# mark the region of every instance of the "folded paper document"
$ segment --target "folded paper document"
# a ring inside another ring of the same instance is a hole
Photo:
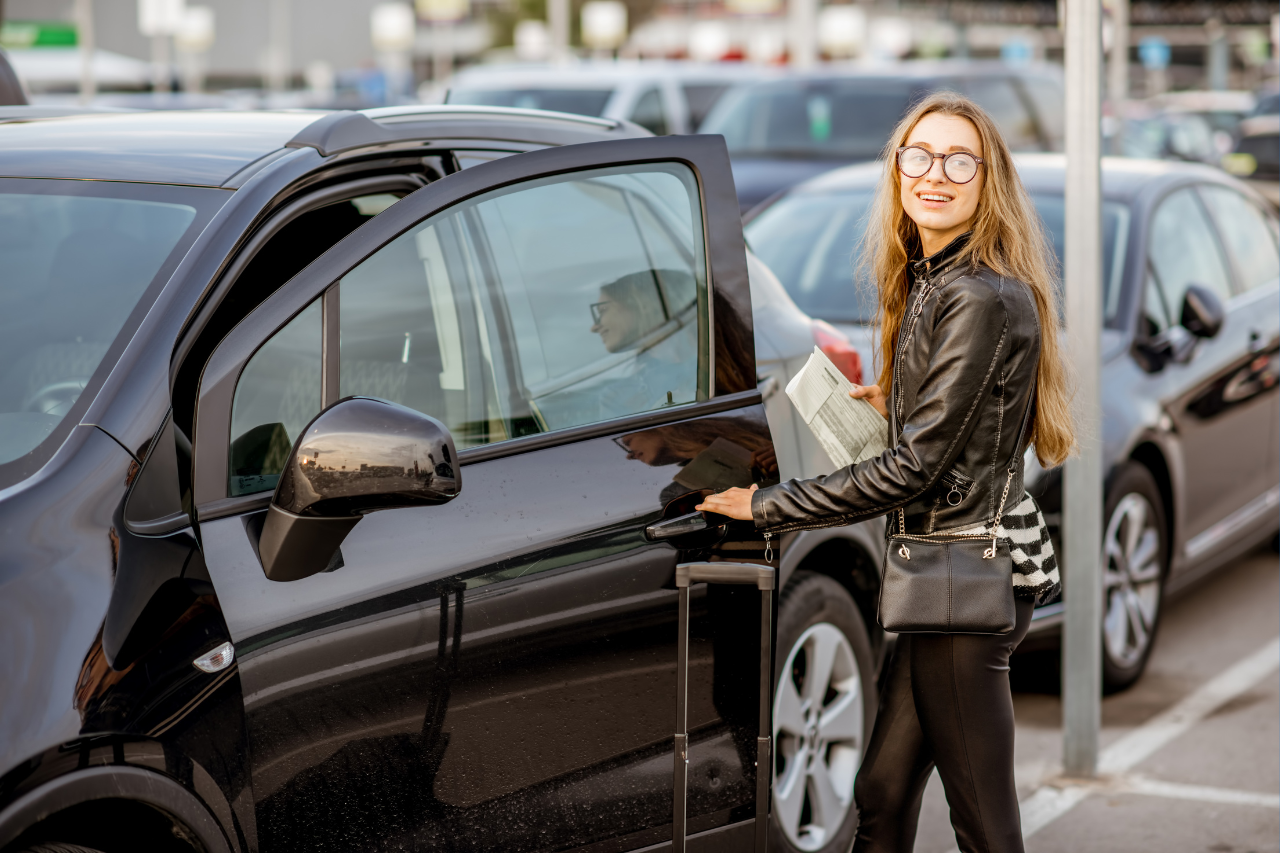
[[[879,455],[887,448],[888,433],[887,422],[867,400],[850,398],[849,394],[854,386],[834,365],[821,350],[816,347],[807,363],[786,386],[786,393],[801,416],[828,455],[839,469]]]

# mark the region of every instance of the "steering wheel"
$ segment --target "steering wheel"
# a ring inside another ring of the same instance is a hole
[[[88,379],[69,379],[46,384],[27,398],[20,410],[27,412],[34,412],[61,417],[69,411],[87,384]]]

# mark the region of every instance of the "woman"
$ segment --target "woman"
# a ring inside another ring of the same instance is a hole
[[[1055,286],[1048,243],[998,130],[986,113],[965,97],[942,92],[925,99],[899,124],[886,150],[886,167],[868,228],[865,249],[878,287],[881,361],[880,383],[855,390],[890,421],[891,448],[878,457],[812,480],[790,481],[764,489],[731,489],[706,499],[698,508],[753,522],[764,533],[845,524],[892,512],[891,525],[910,534],[987,531],[1007,497],[998,533],[1010,543],[1017,619],[1013,632],[1002,635],[923,633],[899,635],[873,730],[854,788],[860,817],[854,851],[911,851],[923,792],[932,769],[939,770],[961,851],[1023,851],[1013,772],[1014,725],[1008,675],[1008,657],[1026,634],[1035,602],[1058,594],[1056,563],[1040,512],[1023,490],[1021,465],[1007,478],[1006,462],[1021,459],[1026,434],[1043,465],[1059,466],[1074,446],[1066,370],[1059,348]]]

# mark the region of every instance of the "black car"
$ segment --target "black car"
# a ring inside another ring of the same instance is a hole
[[[1280,489],[1280,254],[1275,213],[1252,189],[1217,170],[1194,164],[1105,158],[1103,162],[1102,436],[1106,485],[1104,529],[1104,685],[1109,691],[1126,687],[1139,677],[1152,648],[1163,599],[1276,535]],[[883,166],[869,163],[829,173],[797,187],[754,215],[744,228],[753,251],[773,269],[803,311],[836,324],[870,360],[875,300],[869,288],[856,286],[857,246]],[[1064,235],[1064,160],[1060,155],[1028,154],[1016,157],[1018,169],[1061,259]],[[1028,453],[1027,482],[1055,533],[1060,521],[1060,470],[1043,472]],[[1064,607],[1060,601],[1038,609],[1026,649],[1055,639]]]
[[[1060,68],[1037,65],[1014,67],[996,62],[915,61],[881,66],[854,66],[834,71],[826,69],[738,87],[726,94],[713,109],[698,131],[723,135],[729,147],[741,208],[745,212],[782,190],[833,168],[878,158],[895,125],[914,104],[933,91],[948,90],[966,94],[987,110],[1014,151],[1061,151],[1063,132],[1063,87]]]
[[[24,120],[21,107],[0,112],[0,647],[0,849],[20,851],[55,842],[102,850],[635,850],[670,839],[677,610],[673,576],[677,561],[767,561],[781,567],[776,668],[784,706],[773,773],[794,810],[774,849],[836,850],[853,830],[852,777],[875,706],[874,673],[885,643],[872,625],[877,568],[852,533],[812,539],[813,558],[767,548],[751,528],[688,517],[707,490],[778,480],[778,464],[757,379],[748,270],[728,156],[717,137],[655,137],[627,122],[504,109],[441,106],[351,113],[139,113]],[[754,806],[760,617],[754,588],[698,586],[693,596],[689,829],[705,844],[749,844]]]

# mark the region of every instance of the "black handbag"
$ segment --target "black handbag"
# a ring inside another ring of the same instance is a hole
[[[1013,565],[1008,543],[999,540],[997,535],[1011,485],[1021,459],[1022,444],[1035,395],[1033,391],[1008,468],[1008,476],[989,534],[906,534],[904,509],[897,510],[898,532],[888,539],[878,607],[878,622],[884,630],[897,633],[935,633],[1008,634],[1017,622],[1012,579]]]

